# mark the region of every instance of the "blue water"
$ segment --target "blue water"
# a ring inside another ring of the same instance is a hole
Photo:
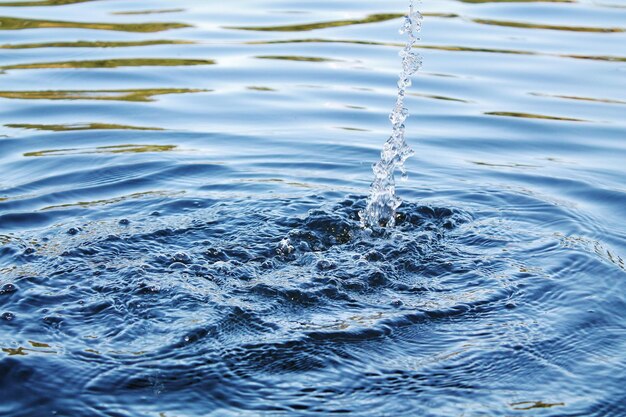
[[[407,96],[407,142],[416,152],[407,162],[408,180],[396,184],[400,205],[396,229],[362,230],[358,213],[365,207],[375,163],[389,134],[389,112],[395,102],[403,36],[397,32],[408,2],[246,0],[237,2],[118,0],[1,0],[0,23],[0,417],[84,417],[311,416],[315,415],[455,417],[493,416],[622,417],[626,415],[626,95],[626,5],[623,0],[538,2],[428,1],[420,6],[425,18],[419,49],[424,64]]]

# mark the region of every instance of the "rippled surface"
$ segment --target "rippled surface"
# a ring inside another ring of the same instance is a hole
[[[397,185],[402,204],[395,230],[370,232],[360,228],[358,212],[364,208],[375,162],[389,133],[388,113],[395,99],[402,36],[397,33],[406,1],[360,2],[350,0],[205,2],[76,0],[1,1],[0,14],[0,416],[294,416],[343,414],[358,416],[625,416],[626,371],[626,186],[626,5],[622,0],[517,2],[477,0],[425,2],[423,40],[417,45],[425,63],[406,100],[412,112],[406,138],[417,154],[406,163],[410,179]]]

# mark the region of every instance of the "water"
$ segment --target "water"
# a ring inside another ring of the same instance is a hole
[[[358,213],[366,208],[373,162],[379,158],[382,137],[388,136],[388,112],[397,96],[398,53],[406,38],[397,32],[406,11],[406,1],[372,2],[341,0],[314,2],[257,1],[221,2],[27,0],[28,7],[13,1],[0,8],[0,377],[0,416],[167,416],[298,416],[343,414],[355,416],[626,416],[625,254],[626,10],[622,1],[534,2],[424,1],[422,41],[415,45],[425,64],[404,99],[413,116],[405,136],[416,152],[405,164],[409,177],[396,191],[401,200],[394,228],[364,230]]]
[[[411,77],[422,66],[421,57],[413,50],[417,40],[417,34],[421,28],[422,15],[414,7],[414,2],[410,1],[408,15],[404,17],[400,33],[408,34],[408,40],[400,55],[402,59],[402,69],[399,77],[396,103],[390,115],[390,120],[393,126],[392,135],[385,144],[381,153],[381,160],[372,166],[375,176],[366,208],[360,215],[363,226],[368,227],[382,225],[392,227],[396,224],[396,211],[402,202],[395,194],[395,172],[398,168],[406,178],[407,173],[403,163],[414,153],[406,142],[405,133],[406,128],[404,123],[409,115],[408,109],[404,105],[407,87],[411,85]]]

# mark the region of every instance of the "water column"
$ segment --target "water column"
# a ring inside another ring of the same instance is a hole
[[[418,34],[421,29],[422,17],[421,13],[415,9],[413,0],[410,0],[409,13],[404,18],[400,33],[408,35],[408,39],[404,48],[399,54],[402,60],[402,68],[399,78],[397,99],[390,118],[393,127],[391,136],[384,145],[381,154],[381,159],[373,165],[375,178],[372,184],[366,208],[360,212],[361,222],[364,227],[382,226],[391,227],[395,226],[395,214],[397,209],[401,204],[401,199],[396,196],[395,171],[399,169],[405,179],[407,174],[404,165],[405,161],[414,153],[407,143],[405,136],[405,122],[409,114],[404,102],[407,88],[411,85],[411,76],[419,70],[422,64],[421,56],[413,51],[413,47],[419,39]]]

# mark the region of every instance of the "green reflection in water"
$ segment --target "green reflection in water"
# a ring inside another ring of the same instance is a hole
[[[613,99],[595,98],[574,96],[560,95],[554,95],[542,93],[530,93],[530,95],[542,97],[547,97],[564,99],[569,100],[585,101],[601,103],[612,104],[626,104],[626,101],[617,100]]]
[[[555,54],[544,53],[533,51],[490,48],[483,48],[449,45],[422,45],[415,45],[416,49],[436,50],[454,52],[466,52],[489,53],[506,54],[525,55],[548,56],[567,58],[604,61],[615,62],[626,62],[626,57],[610,56],[577,55]],[[334,43],[396,47],[401,47],[403,44],[395,43],[338,39],[308,38],[303,39],[271,40],[246,42],[244,44],[253,45],[289,44],[294,43]]]
[[[8,17],[0,17],[0,30],[15,30],[32,29],[55,28],[72,28],[117,31],[145,33],[165,31],[166,30],[191,27],[190,25],[181,23],[156,22],[148,23],[96,23],[78,22],[62,21],[42,20]]]
[[[327,58],[317,57],[293,56],[276,56],[268,55],[266,56],[256,56],[255,58],[259,59],[278,60],[298,61],[303,62],[341,62],[340,60]]]
[[[132,144],[125,144],[121,145],[104,146],[92,148],[75,148],[52,150],[46,150],[31,152],[29,152],[22,154],[26,157],[62,156],[67,155],[96,154],[111,154],[134,153],[144,153],[167,152],[172,151],[178,147],[175,145],[154,145],[144,144],[140,145]]]
[[[210,92],[213,90],[195,89],[148,89],[126,90],[94,90],[90,91],[86,90],[82,91],[0,91],[0,98],[32,100],[107,100],[118,101],[145,102],[154,101],[154,96],[170,94],[182,94],[189,93]]]
[[[49,6],[59,6],[80,3],[90,2],[96,0],[36,0],[32,1],[22,1],[4,2],[0,3],[0,6],[5,7],[26,7]]]
[[[43,211],[65,208],[79,207],[86,208],[105,205],[114,204],[130,200],[140,199],[147,197],[172,197],[184,194],[184,191],[173,192],[165,191],[149,191],[145,192],[135,193],[123,196],[107,199],[89,201],[85,201],[48,206],[41,209]]]
[[[262,45],[300,43],[340,43],[362,45],[398,47],[404,46],[402,44],[396,43],[369,41],[335,39],[313,38],[308,38],[304,39],[279,40],[259,41],[254,41],[246,42],[246,44],[253,45]],[[531,55],[535,55],[535,52],[519,50],[484,48],[478,48],[458,46],[432,45],[416,45],[415,49],[428,49],[446,51],[471,52],[500,53],[508,54]]]
[[[330,21],[305,24],[301,24],[278,26],[234,26],[224,27],[227,29],[254,31],[282,32],[293,32],[308,31],[327,28],[373,23],[381,22],[395,19],[404,16],[403,14],[394,14],[389,13],[385,14],[372,14],[363,19],[346,20]]]
[[[588,122],[587,120],[571,118],[564,117],[543,115],[539,114],[535,114],[519,112],[486,112],[485,115],[500,116],[509,117],[526,118],[548,120],[562,121],[581,122]]]
[[[569,26],[542,24],[536,24],[511,21],[504,21],[488,19],[473,19],[473,22],[482,24],[517,28],[534,29],[541,29],[565,31],[600,33],[620,33],[626,31],[624,28],[611,28],[591,27]]]
[[[172,67],[202,65],[214,65],[215,61],[208,59],[183,59],[161,58],[136,58],[132,59],[105,59],[98,61],[76,61],[54,62],[46,62],[31,64],[26,64],[8,65],[0,68],[4,70],[29,69],[77,68],[108,68],[131,67]]]
[[[510,404],[515,410],[528,410],[542,408],[550,408],[558,406],[564,406],[565,404],[561,402],[559,403],[545,403],[541,401],[527,401],[523,402],[519,402]]]
[[[11,128],[15,128],[35,130],[46,131],[72,131],[95,130],[130,130],[153,131],[161,131],[165,129],[154,127],[141,127],[115,124],[95,123],[90,123],[86,124],[59,124],[55,125],[33,124],[7,124],[3,126]]]
[[[562,55],[563,57],[579,59],[592,60],[606,61],[611,62],[626,62],[626,57],[612,56],[604,56],[576,55]]]
[[[12,348],[2,348],[1,350],[6,353],[10,356],[28,356],[29,352],[33,353],[37,353],[56,354],[57,352],[53,350],[42,350],[42,348],[50,348],[51,346],[44,343],[40,343],[29,341],[30,344],[37,349],[28,348],[24,347]]]
[[[194,44],[196,42],[180,40],[147,40],[145,41],[130,41],[126,42],[122,41],[86,41],[64,42],[25,43],[19,44],[8,44],[0,45],[0,49],[24,49],[47,48],[52,48],[56,47],[61,48],[105,48],[128,47],[134,47],[160,45]]]

